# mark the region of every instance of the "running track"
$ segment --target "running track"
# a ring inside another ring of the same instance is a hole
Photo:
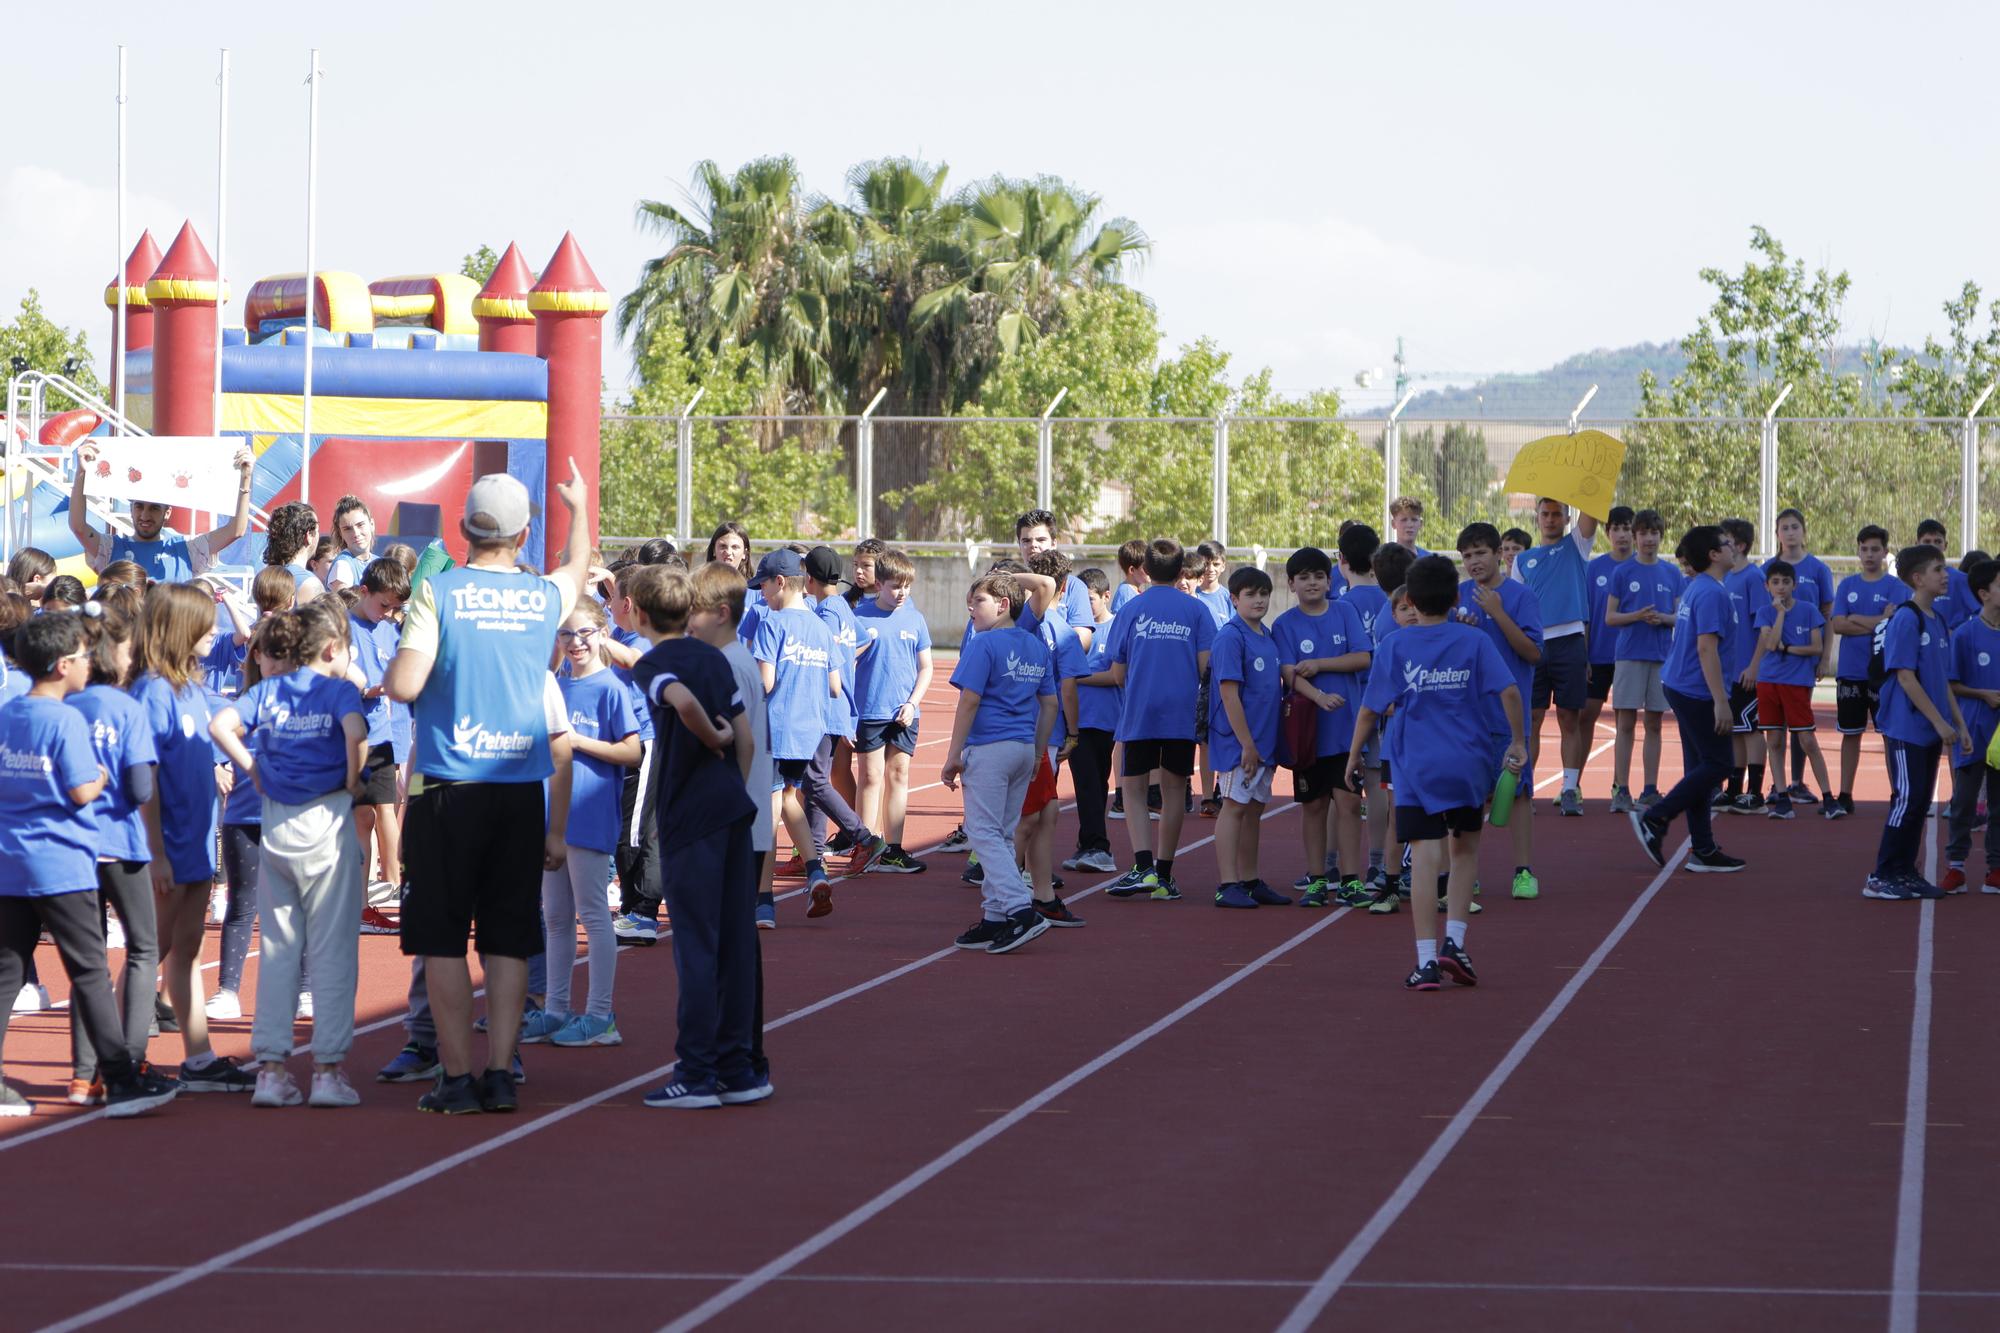
[[[1183,903],[1112,902],[1074,873],[1066,896],[1091,923],[996,960],[949,947],[977,907],[957,856],[933,856],[929,874],[838,885],[834,915],[810,924],[793,898],[764,944],[776,1098],[758,1107],[696,1114],[647,1111],[636,1100],[671,1061],[673,968],[663,948],[620,955],[620,1049],[530,1049],[522,1115],[444,1120],[411,1110],[418,1089],[365,1081],[399,1046],[404,965],[392,939],[362,939],[362,1033],[351,1061],[365,1105],[347,1113],[253,1110],[245,1098],[184,1097],[155,1117],[116,1125],[60,1105],[68,1043],[60,1014],[16,1019],[6,1069],[39,1114],[0,1123],[0,1168],[9,1199],[0,1254],[0,1329],[74,1328],[199,1306],[204,1326],[265,1328],[275,1305],[302,1329],[407,1326],[475,1314],[620,1329],[1074,1327],[1364,1329],[1474,1321],[1481,1329],[1993,1329],[2000,1317],[1988,1232],[2000,1166],[2000,1083],[1988,1054],[1999,986],[1979,967],[2000,922],[2000,901],[1975,895],[1924,906],[1861,900],[1884,795],[1872,740],[1859,819],[1726,820],[1720,836],[1752,869],[1715,879],[1655,871],[1604,806],[1609,747],[1591,762],[1585,820],[1537,816],[1540,902],[1510,902],[1506,835],[1487,841],[1484,906],[1469,941],[1484,978],[1478,990],[1409,995],[1410,917],[1276,909],[1222,914],[1207,906],[1213,823],[1189,819],[1177,868]],[[1264,836],[1266,878],[1286,883],[1302,871],[1299,810],[1275,801]],[[956,821],[951,795],[932,785],[914,794],[909,845],[928,846]],[[247,1054],[248,1021],[217,1025],[219,1050]],[[935,783],[942,745],[926,745],[915,784]],[[940,682],[926,711],[941,726],[951,692]]]

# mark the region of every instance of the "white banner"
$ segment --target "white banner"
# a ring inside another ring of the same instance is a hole
[[[235,512],[240,481],[233,459],[243,446],[240,440],[218,437],[113,437],[96,437],[87,442],[97,456],[85,464],[85,491],[92,497],[112,500],[153,502],[226,516]]]

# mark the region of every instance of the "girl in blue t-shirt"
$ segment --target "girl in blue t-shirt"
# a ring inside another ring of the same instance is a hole
[[[213,596],[193,584],[157,583],[147,594],[134,664],[137,675],[130,690],[145,710],[158,762],[155,792],[144,808],[161,940],[161,973],[168,1002],[180,1028],[184,1055],[179,1077],[188,1091],[248,1092],[255,1081],[231,1062],[216,1058],[210,1046],[200,972],[200,954],[216,871],[217,782],[213,748],[207,731],[211,714],[203,673],[205,657],[212,646],[216,623]]]
[[[613,1008],[617,945],[608,893],[611,864],[621,831],[621,799],[624,769],[638,764],[642,755],[639,721],[628,687],[609,667],[603,645],[609,634],[605,613],[593,599],[580,601],[557,632],[558,681],[568,716],[572,761],[564,867],[543,873],[542,901],[547,947],[547,990],[543,1007],[523,1018],[520,1040],[524,1043],[545,1041],[564,1046],[614,1046],[622,1043]],[[589,945],[589,990],[585,1010],[570,1012],[578,923],[583,926]]]
[[[364,900],[365,863],[354,820],[354,804],[361,794],[367,730],[359,689],[346,676],[351,653],[347,619],[341,604],[328,600],[270,618],[259,634],[258,647],[290,672],[264,676],[216,714],[208,729],[213,739],[262,794],[262,839],[258,889],[261,953],[252,1049],[259,1064],[253,1106],[287,1107],[305,1100],[286,1068],[307,955],[314,987],[311,1104],[317,1107],[352,1106],[360,1100],[341,1068],[353,1038],[360,916]],[[246,732],[259,739],[255,754],[241,740]]]

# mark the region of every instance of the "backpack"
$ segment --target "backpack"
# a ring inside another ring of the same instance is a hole
[[[1867,675],[1870,690],[1878,692],[1886,680],[1888,673],[1884,659],[1886,635],[1890,622],[1905,609],[1917,610],[1916,603],[1911,600],[1899,604],[1874,627],[1871,636],[1871,645]]]

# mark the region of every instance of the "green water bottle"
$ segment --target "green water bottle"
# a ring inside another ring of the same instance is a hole
[[[432,576],[454,567],[454,562],[445,548],[443,541],[439,539],[431,541],[420,554],[417,565],[411,576],[412,596]]]
[[[1496,827],[1506,827],[1519,783],[1519,773],[1503,767],[1492,795],[1489,823]]]

